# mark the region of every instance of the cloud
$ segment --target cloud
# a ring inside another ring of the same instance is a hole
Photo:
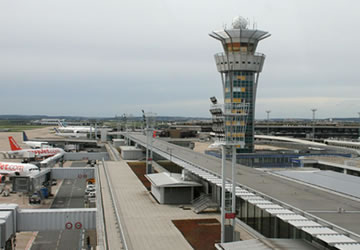
[[[220,77],[216,70],[213,55],[222,51],[221,43],[207,36],[209,32],[230,24],[233,17],[240,14],[256,22],[258,28],[269,31],[273,36],[259,43],[258,51],[267,55],[260,79],[258,93],[257,117],[261,117],[265,107],[275,110],[271,114],[280,117],[299,117],[308,115],[303,106],[319,106],[319,116],[346,116],[359,111],[356,96],[360,91],[357,70],[357,59],[360,55],[360,35],[354,31],[360,24],[358,13],[359,1],[288,1],[246,0],[242,2],[232,0],[225,2],[212,0],[186,1],[165,1],[125,0],[121,1],[57,0],[49,2],[45,0],[31,1],[15,1],[1,1],[0,6],[0,78],[1,84],[0,103],[3,113],[32,114],[45,114],[94,115],[137,112],[139,107],[153,107],[154,112],[161,114],[208,116],[208,98],[213,95],[222,96]],[[8,105],[13,99],[17,101],[16,105]]]

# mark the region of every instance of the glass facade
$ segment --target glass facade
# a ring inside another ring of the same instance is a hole
[[[320,240],[313,237],[309,234],[293,226],[286,221],[284,221],[274,215],[272,215],[264,209],[262,209],[239,197],[236,197],[236,214],[237,218],[255,230],[263,235],[268,238],[287,239],[303,239],[309,243],[316,242],[318,246],[322,246],[326,249],[330,248],[328,244]]]
[[[245,137],[245,144],[244,148],[238,148],[237,151],[239,153],[248,153],[253,152],[254,148],[253,141],[254,112],[254,90],[255,76],[255,72],[245,71],[230,71],[226,73],[226,77],[224,93],[225,99],[225,104],[236,103],[247,103],[248,105],[246,124]],[[225,131],[227,126],[238,125],[229,123],[229,121],[225,121]],[[242,129],[239,127],[244,125],[242,124],[238,124],[239,128],[233,128],[238,131]],[[244,134],[240,134],[239,136],[244,136]]]

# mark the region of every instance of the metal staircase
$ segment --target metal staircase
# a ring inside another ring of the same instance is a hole
[[[192,201],[193,207],[193,211],[198,214],[209,208],[214,208],[218,209],[219,207],[219,205],[211,199],[211,196],[207,194],[202,194],[197,198]]]

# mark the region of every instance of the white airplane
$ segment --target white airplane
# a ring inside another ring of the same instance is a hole
[[[12,136],[11,137],[10,135],[9,140],[11,151],[6,152],[10,155],[13,155],[25,158],[33,158],[31,157],[40,158],[44,158],[53,156],[57,154],[64,154],[64,150],[60,148],[50,148],[30,149],[23,149],[20,147]]]
[[[82,133],[87,133],[94,132],[95,130],[95,128],[90,126],[66,126],[62,123],[59,120],[58,123],[58,130],[61,132],[65,132]]]
[[[6,180],[5,179],[6,176],[21,175],[26,175],[32,173],[37,173],[40,171],[38,167],[35,165],[31,164],[27,164],[11,162],[0,162],[0,183],[1,183]]]
[[[55,132],[55,135],[64,137],[75,138],[87,138],[87,133],[81,133],[65,132],[64,133],[60,132],[57,128],[54,128]]]
[[[48,142],[36,141],[32,141],[28,140],[28,138],[25,132],[23,130],[23,143],[27,145],[32,148],[41,148],[46,145],[48,145]]]
[[[82,133],[94,133],[95,131],[95,127],[89,126],[67,126],[62,123],[59,120],[58,122],[58,130],[61,132],[65,132]],[[105,129],[109,131],[113,130],[110,128],[108,128],[98,127],[97,130],[101,129],[101,130]]]

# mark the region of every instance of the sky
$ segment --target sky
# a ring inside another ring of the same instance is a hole
[[[360,24],[360,2],[353,0],[340,1],[312,0],[195,0],[119,0],[115,1],[75,0],[16,0],[0,2],[0,114],[49,115],[64,115],[110,117],[125,113],[140,117],[142,109],[158,115],[204,117],[209,117],[210,96],[222,97],[221,79],[214,61],[214,54],[222,51],[222,47],[218,41],[208,36],[211,31],[231,26],[232,18],[240,15],[256,23],[258,29],[270,32],[272,36],[260,42],[257,51],[266,54],[265,64],[259,79],[256,106],[256,119],[266,118],[266,110],[271,110],[270,118],[312,118],[311,108],[317,108],[316,118],[357,117],[360,110],[360,88],[359,81],[360,35],[358,31]]]

